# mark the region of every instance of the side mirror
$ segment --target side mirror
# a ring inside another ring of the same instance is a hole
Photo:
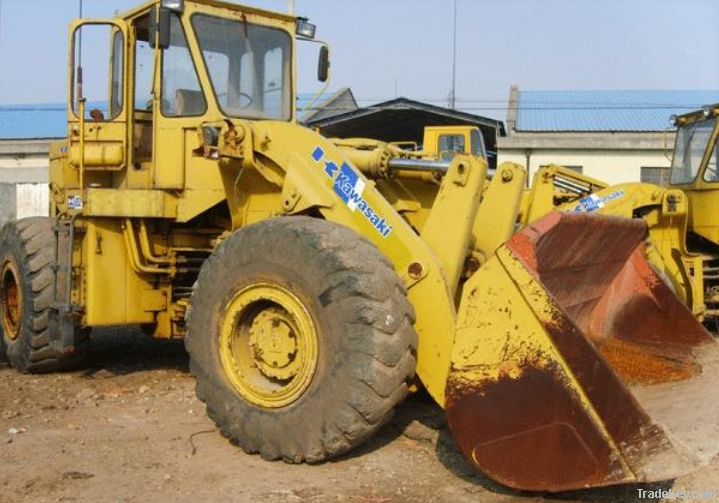
[[[323,45],[320,48],[319,56],[317,77],[320,82],[327,82],[329,75],[329,69],[330,65],[329,56],[329,50],[327,46]]]
[[[153,9],[150,14],[149,23],[149,44],[152,49],[158,47],[163,50],[170,47],[170,31],[171,11],[163,6],[158,9]]]

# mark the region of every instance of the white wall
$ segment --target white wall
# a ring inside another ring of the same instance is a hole
[[[16,218],[18,219],[36,216],[49,216],[49,190],[47,184],[16,184]]]
[[[671,163],[662,151],[602,150],[595,150],[581,151],[573,150],[535,149],[530,152],[530,181],[541,165],[556,164],[568,166],[582,166],[585,175],[613,184],[640,181],[641,167],[669,167]],[[524,150],[514,149],[505,149],[498,152],[498,162],[513,162],[526,167],[527,156]]]
[[[0,155],[0,182],[9,183],[36,183],[48,181],[49,159],[47,154],[37,155],[35,154],[29,155]]]

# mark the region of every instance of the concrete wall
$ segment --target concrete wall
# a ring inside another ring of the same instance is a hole
[[[35,216],[48,216],[49,212],[49,190],[47,184],[16,184],[16,219],[25,218]]]
[[[662,150],[654,151],[636,150],[596,150],[548,149],[533,149],[529,151],[517,149],[499,149],[499,163],[507,161],[517,163],[527,168],[527,159],[529,159],[530,181],[541,166],[552,164],[557,164],[567,166],[582,166],[584,174],[612,184],[640,181],[642,167],[666,168],[670,167],[670,161]]]
[[[11,158],[0,156],[0,183],[19,183],[48,182],[48,175],[49,161],[47,155],[43,156],[34,156],[18,158]]]
[[[0,183],[0,226],[10,220],[35,216],[47,216],[49,212],[49,192],[47,184],[20,184]]]
[[[14,184],[0,183],[0,228],[8,221],[15,218],[16,214],[16,187]]]
[[[0,140],[0,183],[48,183],[49,147],[52,140]]]
[[[11,219],[35,216],[47,216],[49,209],[49,194],[48,189],[49,147],[52,140],[0,140],[0,225]]]

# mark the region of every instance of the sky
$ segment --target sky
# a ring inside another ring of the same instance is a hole
[[[527,90],[719,89],[719,0],[457,0],[457,62],[456,85],[457,108],[481,115],[504,119],[510,84]],[[452,83],[453,0],[295,0],[295,11],[317,25],[317,35],[332,46],[332,90],[349,85],[361,106],[401,96],[446,106]],[[69,22],[78,14],[78,0],[0,0],[0,104],[59,103],[66,101],[67,77],[67,34]],[[139,0],[84,0],[85,17],[110,17],[139,4]],[[310,77],[316,74],[315,60],[300,57],[300,93],[312,93],[321,86]],[[245,4],[283,11],[287,10],[287,0],[245,0]]]

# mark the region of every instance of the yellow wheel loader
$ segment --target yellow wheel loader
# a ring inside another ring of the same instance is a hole
[[[716,211],[719,206],[719,175],[716,170],[719,150],[719,103],[672,119],[677,128],[674,153],[667,188],[645,183],[628,183],[610,186],[605,183],[555,165],[540,169],[535,176],[532,188],[524,193],[518,223],[522,227],[554,210],[582,212],[644,219],[648,226],[648,253],[651,264],[698,318],[714,331],[719,332],[719,218]]]
[[[458,154],[448,161],[362,141],[331,141],[296,124],[296,43],[314,43],[314,27],[305,19],[214,0],[154,0],[115,18],[79,20],[71,25],[67,139],[51,147],[51,216],[6,224],[0,236],[0,304],[3,356],[20,372],[59,370],[78,363],[86,348],[88,329],[109,325],[141,325],[156,338],[184,338],[200,398],[224,435],[248,452],[289,462],[321,462],[356,447],[386,423],[413,384],[421,384],[446,412],[453,437],[470,462],[494,479],[514,488],[553,491],[667,479],[704,467],[719,451],[719,416],[715,398],[719,354],[717,343],[647,263],[647,225],[643,220],[554,211],[514,233],[526,173],[517,165],[502,165],[491,177],[484,159]],[[326,82],[329,64],[327,46],[320,42],[318,78]],[[92,59],[101,47],[108,47],[107,58]]]

